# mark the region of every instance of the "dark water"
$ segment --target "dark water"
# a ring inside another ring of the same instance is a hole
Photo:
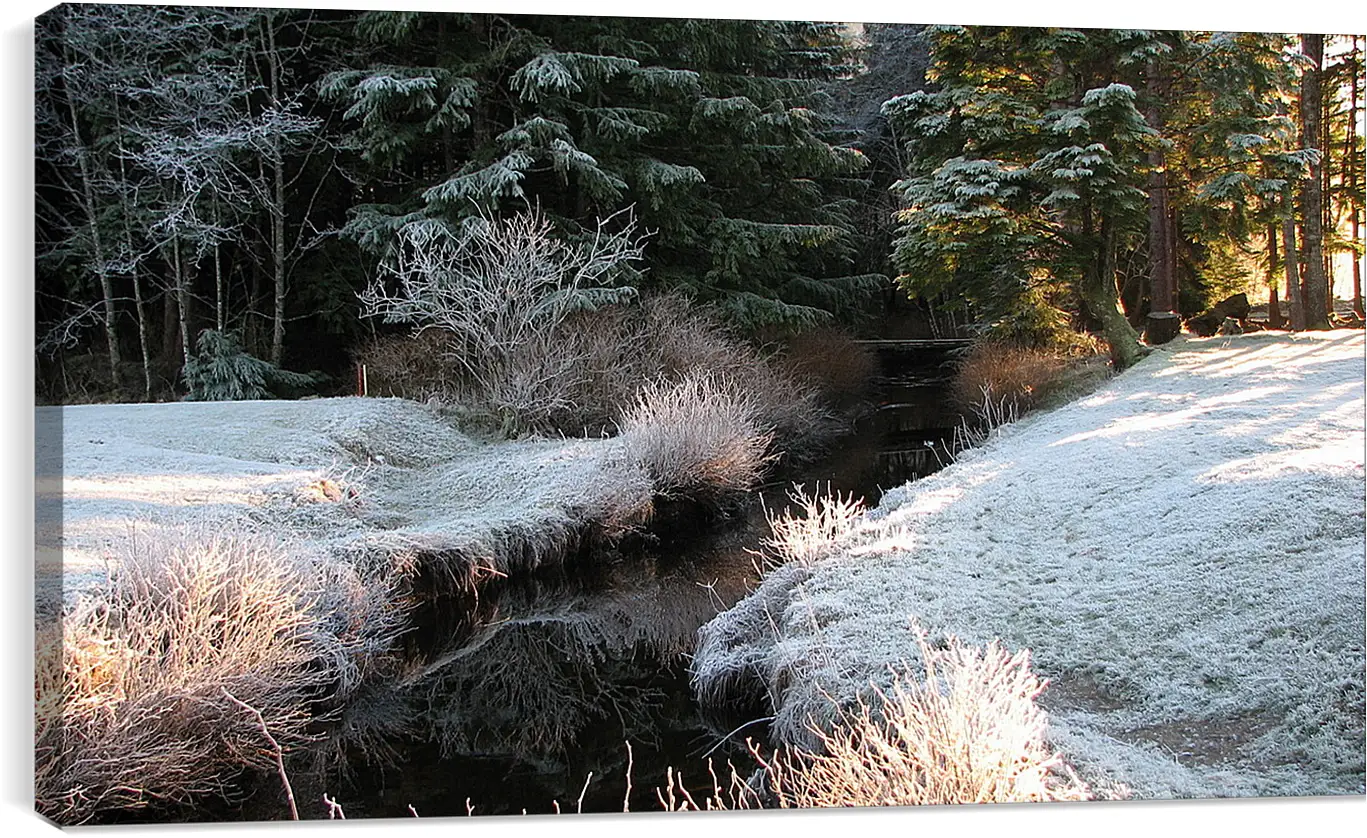
[[[858,427],[827,456],[763,488],[757,501],[727,518],[640,546],[625,555],[595,556],[591,566],[562,568],[481,590],[479,603],[458,603],[476,616],[436,648],[429,648],[414,673],[374,698],[373,716],[384,719],[377,736],[392,750],[389,767],[366,763],[363,747],[353,746],[349,777],[333,774],[323,790],[343,803],[348,817],[391,817],[426,816],[574,812],[654,811],[661,808],[656,796],[671,766],[699,799],[711,790],[709,758],[723,782],[729,775],[728,758],[746,775],[752,766],[740,743],[746,735],[764,741],[762,722],[729,739],[703,724],[689,689],[687,665],[697,628],[744,596],[757,582],[752,551],[768,531],[764,512],[783,509],[791,483],[860,496],[874,506],[883,491],[935,471],[946,461],[946,444],[957,416],[945,406],[946,356],[943,349],[882,349],[883,373]],[[363,702],[344,724],[364,732],[367,712]],[[396,715],[404,720],[403,730],[391,729]]]

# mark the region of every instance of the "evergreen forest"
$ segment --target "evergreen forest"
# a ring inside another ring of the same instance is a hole
[[[1363,36],[1128,30],[68,4],[37,19],[35,76],[38,399],[49,402],[182,399],[225,358],[241,371],[233,398],[353,392],[356,353],[380,337],[412,333],[362,300],[426,241],[467,241],[500,217],[534,212],[551,240],[582,249],[631,232],[633,247],[574,302],[590,308],[667,292],[681,296],[758,345],[828,324],[871,335],[889,306],[908,306],[947,333],[995,336],[1037,346],[1065,345],[1080,331],[1100,336],[1120,369],[1175,333],[1174,325],[1241,291],[1266,308],[1268,328],[1316,329],[1362,318]]]

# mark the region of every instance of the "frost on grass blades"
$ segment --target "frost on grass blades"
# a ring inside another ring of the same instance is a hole
[[[967,644],[1030,651],[1033,670],[1049,682],[1038,701],[1049,711],[1048,741],[1093,789],[1145,798],[1360,793],[1363,781],[1363,337],[1354,331],[1316,335],[1188,341],[1150,358],[1078,403],[1021,420],[934,476],[893,490],[811,567],[792,562],[773,572],[748,598],[704,627],[692,671],[701,699],[723,725],[768,716],[779,739],[819,753],[828,746],[809,720],[837,721],[843,709],[866,702],[870,676],[885,696],[894,687],[886,672],[921,653],[915,624],[954,634]],[[1304,500],[1296,522],[1270,529],[1255,525],[1263,510],[1288,498]]]

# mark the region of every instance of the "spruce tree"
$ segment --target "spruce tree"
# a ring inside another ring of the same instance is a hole
[[[906,205],[893,257],[911,294],[948,294],[994,331],[1035,337],[1079,299],[1087,319],[1103,327],[1119,367],[1130,364],[1142,353],[1131,323],[1143,322],[1157,291],[1158,307],[1195,315],[1230,281],[1218,271],[1219,259],[1267,223],[1267,210],[1291,176],[1313,157],[1286,140],[1287,120],[1276,112],[1288,84],[1283,35],[1097,30],[932,27],[932,79],[937,87],[890,100],[884,108],[906,144],[909,175],[896,186]],[[1122,292],[1127,317],[1116,315]]]
[[[370,43],[358,67],[329,75],[321,89],[347,108],[352,144],[363,160],[402,173],[382,199],[356,208],[348,233],[371,252],[382,253],[402,225],[423,217],[458,225],[480,213],[536,204],[571,238],[584,234],[594,220],[633,204],[643,227],[653,232],[646,260],[648,282],[712,302],[745,327],[807,325],[840,312],[880,280],[874,275],[849,275],[852,236],[850,199],[864,164],[863,155],[827,141],[828,119],[819,111],[819,85],[841,71],[845,45],[835,25],[782,22],[375,13],[358,24]]]

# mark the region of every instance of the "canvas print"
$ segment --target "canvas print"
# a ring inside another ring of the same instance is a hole
[[[35,809],[57,825],[684,812],[994,803],[1131,807],[1136,800],[1364,795],[1364,35],[63,3],[35,20],[36,412]]]

